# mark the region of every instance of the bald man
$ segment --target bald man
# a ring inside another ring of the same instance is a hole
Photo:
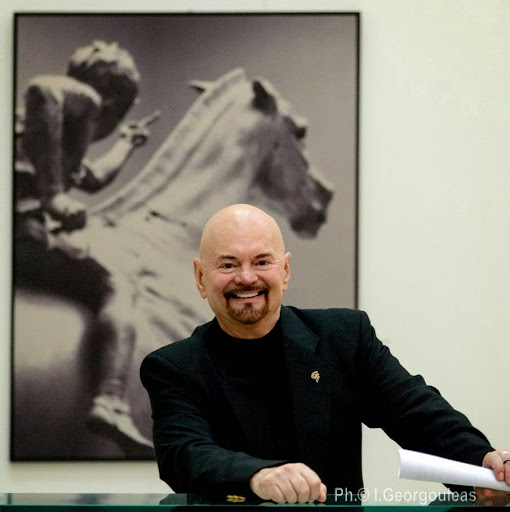
[[[365,313],[348,309],[306,310],[282,306],[282,298],[290,277],[290,253],[286,252],[280,229],[274,219],[261,210],[249,205],[234,205],[218,211],[205,225],[200,246],[200,258],[193,261],[197,288],[202,298],[207,299],[216,319],[198,327],[189,338],[164,347],[147,356],[141,366],[141,379],[150,396],[153,411],[155,448],[161,477],[174,491],[202,494],[255,495],[264,500],[294,503],[325,501],[327,489],[343,488],[355,493],[363,486],[361,470],[361,424],[382,428],[402,447],[493,468],[498,479],[510,481],[509,452],[495,452],[484,435],[472,426],[466,417],[451,407],[434,388],[427,386],[421,376],[411,376],[376,336]]]

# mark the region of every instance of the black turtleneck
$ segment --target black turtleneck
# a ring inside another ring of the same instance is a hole
[[[269,333],[262,338],[252,339],[235,338],[225,333],[216,321],[212,331],[213,342],[209,348],[213,351],[220,370],[229,382],[248,394],[257,405],[262,416],[258,423],[264,431],[257,434],[264,441],[255,456],[268,459],[283,459],[291,461],[296,459],[296,446],[287,368],[286,369],[283,347],[283,338],[279,320]]]

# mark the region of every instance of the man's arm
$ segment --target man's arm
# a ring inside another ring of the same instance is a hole
[[[510,484],[510,463],[503,464],[504,459],[510,457],[494,450],[483,433],[474,427],[465,415],[456,410],[442,397],[437,389],[427,385],[422,377],[410,375],[384,345],[378,340],[366,314],[362,313],[360,330],[361,334],[361,342],[358,356],[361,396],[361,401],[364,405],[364,415],[363,420],[369,427],[380,427],[401,446],[407,449],[428,453],[450,459],[475,465],[482,465],[493,470],[498,480],[504,480]],[[479,495],[488,493],[489,498],[506,494],[501,492],[477,489]],[[457,490],[466,490],[456,486],[447,486]]]
[[[262,468],[283,465],[286,461],[279,460],[266,460],[251,456],[245,453],[226,449],[219,446],[215,440],[211,425],[208,419],[207,406],[196,387],[171,361],[156,354],[150,354],[143,362],[141,368],[141,379],[150,396],[154,426],[153,436],[160,476],[175,492],[184,492],[202,494],[241,494],[250,493],[250,478]]]
[[[369,427],[380,427],[402,447],[472,464],[481,465],[485,455],[493,449],[485,436],[471,424],[466,416],[453,408],[441,395],[437,389],[426,384],[420,375],[411,375],[378,339],[366,314],[362,313],[360,325],[360,344],[357,356],[358,377],[361,394],[363,420]]]

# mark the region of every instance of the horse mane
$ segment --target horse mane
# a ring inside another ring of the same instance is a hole
[[[113,221],[128,213],[144,206],[148,200],[161,192],[177,177],[196,148],[219,116],[236,98],[235,92],[242,84],[246,83],[246,74],[242,68],[236,68],[213,82],[209,82],[192,106],[140,172],[135,176],[122,188],[107,199],[91,209],[90,215],[105,217]]]

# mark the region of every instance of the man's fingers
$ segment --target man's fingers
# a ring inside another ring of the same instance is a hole
[[[273,500],[279,503],[287,502],[288,503],[295,503],[298,501],[299,483],[296,479],[295,469],[293,464],[287,464],[274,468],[265,478],[265,484],[273,485],[278,488],[284,500]]]
[[[327,498],[327,490],[326,486],[322,483],[320,485],[320,490],[319,495],[317,499],[317,501],[321,502],[325,502]]]
[[[319,497],[321,490],[321,485],[323,485],[318,475],[312,470],[308,466],[303,465],[300,469],[300,476],[305,480],[305,486],[306,490],[303,490],[300,503],[312,502],[316,501]],[[308,495],[306,497],[305,495],[307,491]]]
[[[510,485],[510,451],[505,450],[501,451],[494,451],[487,453],[482,462],[482,466],[493,470],[497,480],[504,481]],[[492,506],[490,505],[502,506],[507,505],[510,501],[510,493],[491,489],[481,488],[476,488],[477,498],[477,504]]]
[[[318,475],[306,465],[301,463],[290,463],[281,466],[262,469],[253,476],[250,482],[253,492],[263,499],[270,499],[278,503],[288,502],[289,503],[304,503],[316,501],[316,500],[325,501],[326,488],[322,483]]]
[[[504,450],[500,453],[503,461],[503,465],[504,479],[507,484],[510,485],[510,451]]]
[[[293,483],[289,480],[283,480],[278,484],[283,494],[285,502],[292,504],[296,503],[298,500],[298,493],[295,488]]]
[[[483,467],[492,469],[496,477],[500,481],[504,481],[510,486],[510,451],[504,450],[500,452],[496,451],[487,453],[482,462]]]
[[[277,503],[285,503],[286,500],[284,494],[280,488],[275,484],[276,485],[271,485],[263,499],[268,499],[273,501]]]
[[[294,492],[296,496],[294,503],[297,502],[301,504],[314,501],[318,497],[319,489],[319,482],[316,486],[306,477],[309,475],[305,475],[298,473],[290,478],[290,482],[293,488]],[[292,503],[290,500],[289,503]]]
[[[291,485],[292,488],[285,487],[287,491],[286,495],[288,503],[305,503],[315,501],[319,496],[321,480],[316,473],[304,464],[300,463],[281,466],[280,477]]]

